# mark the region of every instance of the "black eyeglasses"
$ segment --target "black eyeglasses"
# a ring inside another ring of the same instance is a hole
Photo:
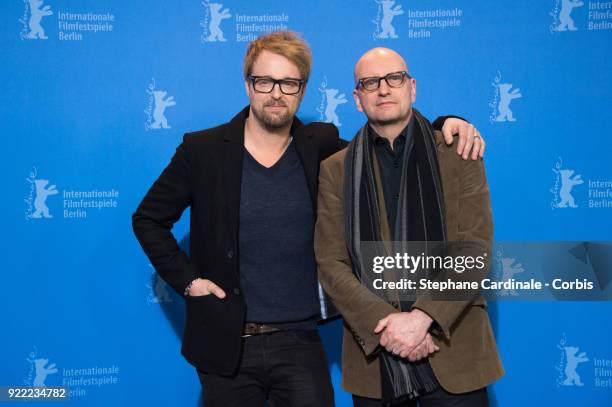
[[[393,88],[397,88],[401,87],[404,83],[406,78],[411,79],[412,77],[405,71],[396,72],[390,73],[382,77],[372,77],[362,78],[358,80],[356,87],[357,89],[361,89],[368,92],[372,92],[379,89],[381,80],[385,80],[388,86]]]
[[[277,80],[266,76],[251,76],[253,75],[247,77],[251,82],[255,91],[261,93],[271,93],[273,90],[275,85],[278,84],[281,92],[286,95],[294,95],[300,92],[304,83],[304,80],[290,78]]]

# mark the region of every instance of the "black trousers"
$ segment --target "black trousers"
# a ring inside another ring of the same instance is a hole
[[[288,330],[271,333],[251,336],[244,338],[243,352],[238,373],[230,377],[197,371],[202,384],[204,407],[264,407],[266,400],[271,407],[334,407],[334,396],[327,361],[321,340],[317,330]]]
[[[447,392],[439,386],[434,392],[423,395],[414,400],[397,405],[397,407],[428,407],[489,407],[488,398],[486,387],[472,392],[459,394],[453,394]],[[382,407],[381,400],[362,397],[353,395],[353,401],[354,407]]]

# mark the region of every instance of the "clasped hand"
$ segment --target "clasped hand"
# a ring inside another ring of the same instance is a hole
[[[433,321],[431,317],[424,312],[418,309],[414,309],[409,312],[393,313],[382,319],[378,323],[374,331],[377,334],[382,332],[380,339],[380,345],[384,347],[387,351],[413,362],[420,360],[439,350],[438,346],[434,344],[431,336],[428,331]]]

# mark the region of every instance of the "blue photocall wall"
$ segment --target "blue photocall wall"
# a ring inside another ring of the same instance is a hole
[[[352,68],[360,54],[375,46],[388,46],[402,53],[418,83],[416,107],[429,118],[451,113],[470,119],[487,139],[486,164],[492,197],[496,240],[612,240],[611,96],[612,2],[582,0],[431,0],[295,1],[184,0],[176,1],[6,0],[1,3],[1,102],[0,129],[5,141],[1,154],[7,234],[2,245],[4,264],[0,279],[1,339],[0,386],[68,386],[72,393],[71,405],[197,405],[201,387],[194,369],[179,354],[184,316],[183,300],[158,278],[131,231],[131,213],[168,162],[185,132],[223,124],[248,103],[242,79],[242,62],[248,42],[264,31],[287,28],[301,33],[311,45],[315,63],[299,115],[303,121],[333,121],[348,141],[365,121],[352,102]],[[612,406],[612,307],[609,302],[490,302],[490,314],[507,375],[491,388],[492,405]],[[328,354],[338,406],[351,406],[350,396],[340,388],[341,321],[335,321],[320,328]],[[188,210],[174,229],[179,240],[188,237]]]

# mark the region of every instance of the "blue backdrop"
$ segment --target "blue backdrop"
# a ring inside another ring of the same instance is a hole
[[[389,46],[404,55],[417,82],[417,108],[432,119],[441,114],[457,114],[472,120],[487,140],[486,161],[498,240],[611,240],[612,217],[611,120],[612,2],[559,0],[413,0],[313,1],[295,2],[223,0],[223,4],[199,0],[130,2],[81,0],[8,0],[1,2],[1,99],[0,128],[6,142],[0,153],[5,195],[5,237],[2,249],[5,262],[0,279],[1,338],[0,385],[69,386],[73,405],[196,405],[201,387],[194,370],[179,354],[184,304],[155,274],[132,233],[130,215],[170,158],[184,133],[224,123],[247,103],[241,73],[247,43],[265,30],[288,28],[302,33],[312,47],[315,63],[299,116],[305,122],[319,120],[337,123],[344,138],[350,140],[364,119],[355,109],[351,94],[353,65],[362,53],[373,46]],[[492,401],[500,406],[573,405],[612,406],[612,305],[608,302],[491,302],[490,312],[507,375],[492,387]],[[338,406],[350,406],[350,397],[340,389],[340,321],[320,327],[331,364]],[[178,237],[187,236],[188,211],[174,230]]]

